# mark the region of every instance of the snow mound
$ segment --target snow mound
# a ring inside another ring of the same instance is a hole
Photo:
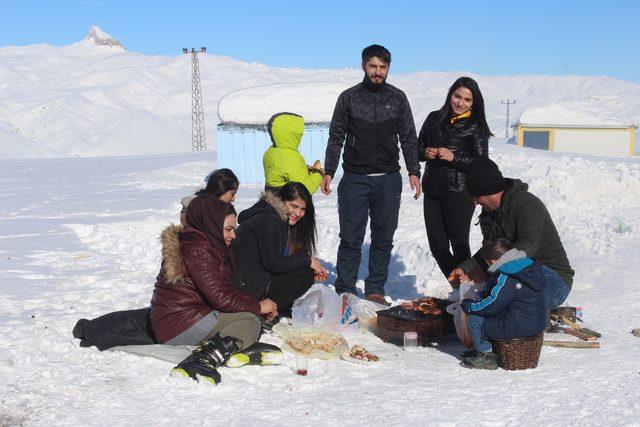
[[[520,125],[555,126],[566,126],[573,127],[577,126],[598,127],[628,127],[632,125],[618,118],[612,117],[598,110],[592,111],[583,109],[574,103],[570,104],[562,104],[558,103],[525,109],[514,123],[514,126]]]
[[[218,114],[223,123],[262,125],[266,124],[271,116],[279,112],[290,112],[302,115],[307,123],[321,123],[330,122],[336,100],[340,93],[350,87],[344,82],[308,82],[306,83],[279,84],[256,87],[241,90],[230,94],[221,99],[218,109]]]

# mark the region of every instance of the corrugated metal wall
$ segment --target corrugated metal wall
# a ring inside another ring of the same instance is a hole
[[[264,173],[262,163],[263,154],[271,144],[269,136],[265,126],[222,125],[217,125],[217,152],[218,168],[227,168],[232,169],[242,183],[264,183]],[[308,164],[312,164],[317,158],[324,164],[325,151],[328,139],[329,124],[306,124],[304,134],[299,149]],[[335,175],[339,175],[343,172],[340,166]]]

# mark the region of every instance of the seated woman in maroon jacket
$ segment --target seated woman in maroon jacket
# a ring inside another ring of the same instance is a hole
[[[217,383],[221,379],[215,369],[226,361],[230,355],[255,343],[260,336],[261,324],[258,314],[276,313],[277,307],[271,299],[258,300],[232,286],[231,280],[236,268],[235,255],[230,245],[235,236],[236,214],[232,205],[224,202],[209,194],[201,194],[190,203],[187,209],[187,226],[183,227],[172,225],[163,231],[161,238],[163,260],[152,297],[150,318],[154,334],[160,343],[172,345],[200,345],[193,354],[174,369],[195,379],[197,375]]]

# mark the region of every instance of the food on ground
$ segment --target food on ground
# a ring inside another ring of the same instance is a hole
[[[332,352],[339,347],[346,344],[346,342],[343,338],[335,336],[325,332],[301,332],[297,337],[287,340],[287,344],[295,351],[304,354],[310,354],[316,351],[322,351],[328,353]]]
[[[402,304],[401,307],[408,310],[413,310],[418,311],[426,315],[442,315],[442,310],[438,306],[438,299],[431,297],[426,298],[418,299],[408,302]]]
[[[368,351],[363,347],[359,345],[354,345],[349,352],[349,356],[355,359],[364,361],[369,362],[377,362],[379,359],[379,357]]]

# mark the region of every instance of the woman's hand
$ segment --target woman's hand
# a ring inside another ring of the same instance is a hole
[[[315,274],[314,277],[314,282],[317,283],[326,281],[328,278],[328,272],[324,271],[326,272]]]
[[[451,273],[448,278],[448,280],[453,288],[458,289],[461,283],[469,281],[469,279],[467,275],[462,268],[455,268]]]
[[[272,311],[274,312],[267,313],[265,317],[267,321],[272,321],[277,317],[279,313],[276,311]]]
[[[454,160],[454,153],[450,150],[447,148],[441,147],[437,149],[437,156],[438,158],[446,161],[451,162]]]
[[[265,298],[267,299],[264,299],[259,302],[260,306],[260,314],[264,314],[277,312],[277,304],[269,298]]]
[[[320,272],[326,271],[319,260],[320,259],[314,258],[316,257],[311,257],[311,259],[310,268],[317,274],[322,273]]]
[[[322,265],[319,259],[312,257],[311,260],[310,268],[314,271],[314,280],[317,282],[321,282],[327,279],[328,277],[328,272]]]
[[[437,156],[438,149],[434,147],[427,147],[425,151],[425,157],[429,160],[434,160]]]

